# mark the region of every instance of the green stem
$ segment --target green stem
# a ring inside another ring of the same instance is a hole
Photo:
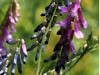
[[[48,32],[50,27],[51,27],[51,23],[55,14],[57,9],[57,5],[55,5],[55,9],[52,16],[47,28],[46,27],[46,31],[44,35],[43,36],[42,42],[41,43],[38,47],[39,54],[38,65],[36,73],[36,75],[39,75],[40,66],[41,62],[41,53],[42,49],[41,51],[43,43],[45,42],[45,38]]]
[[[39,75],[40,66],[41,60],[41,48],[42,42],[41,45],[39,45],[38,49],[39,47],[39,57],[37,70],[36,75]]]
[[[65,73],[72,69],[79,61],[84,55],[83,56],[81,55],[75,62],[74,64],[69,67],[69,68],[64,71],[62,75],[65,75]]]
[[[86,47],[85,50],[84,48],[82,53],[79,53],[81,54],[75,57],[76,58],[78,59],[73,63],[75,64],[72,64],[69,68],[65,69],[65,70],[62,75],[65,75],[65,73],[71,70],[82,58],[85,54],[91,51],[92,50],[88,48],[90,47]],[[73,57],[72,61],[74,59]],[[70,63],[72,63],[71,61]],[[92,47],[92,49],[93,49],[93,48]]]

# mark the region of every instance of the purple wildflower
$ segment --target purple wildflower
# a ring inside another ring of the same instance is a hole
[[[69,38],[68,41],[68,45],[71,50],[73,54],[76,54],[76,52],[73,44],[71,40]]]
[[[70,13],[66,19],[61,21],[57,23],[56,22],[56,26],[63,26],[61,27],[65,28],[69,25],[71,24],[71,20],[74,19],[70,16],[72,15]]]
[[[68,45],[68,49],[71,49],[72,53],[75,54],[75,49],[71,40],[72,40],[73,36],[73,29],[72,31],[70,24],[66,29],[62,28],[61,29],[61,36],[60,40],[55,47],[54,51],[55,49],[56,51],[58,47],[59,48],[62,49],[60,47],[67,43]]]
[[[18,7],[18,3],[17,3],[17,0],[14,0],[14,2],[12,4],[11,3],[7,12],[4,21],[2,22],[2,25],[0,30],[1,30],[1,34],[0,34],[0,62],[2,62],[3,60],[5,60],[5,58],[2,58],[2,57],[6,57],[7,53],[6,51],[7,50],[7,47],[4,46],[4,43],[6,43],[6,41],[12,41],[14,39],[12,38],[11,31],[14,32],[17,30],[14,28],[14,26],[18,20],[19,14],[18,14],[18,8],[17,7]],[[3,65],[6,65],[6,64],[3,64]],[[15,18],[17,18],[16,20]],[[8,57],[6,59],[7,60]],[[10,31],[10,30],[12,30]],[[3,68],[2,68],[3,69]]]
[[[8,31],[8,26],[6,25],[5,24],[2,30],[3,31],[2,35],[4,36],[1,37],[5,38],[5,41],[9,41],[12,40],[12,36],[9,30]]]
[[[79,40],[79,38],[83,38],[84,37],[83,33],[79,30],[79,24],[78,17],[76,17],[74,25],[74,30],[75,32],[74,33],[77,39],[78,38]]]
[[[58,59],[57,64],[55,69],[57,73],[61,68],[62,66],[63,70],[65,68],[64,63],[65,65],[65,61],[69,61],[69,54],[70,50],[73,54],[77,54],[76,53],[74,46],[72,42],[73,37],[74,33],[76,37],[77,38],[79,39],[84,37],[83,33],[79,30],[79,26],[82,26],[82,28],[87,28],[87,23],[83,18],[81,10],[81,5],[80,7],[81,0],[75,0],[66,7],[62,6],[58,6],[58,8],[61,12],[59,13],[62,14],[68,13],[67,17],[66,18],[66,19],[56,23],[56,26],[60,26],[60,30],[56,33],[59,35],[61,35],[61,37],[59,41],[56,45],[54,49],[55,54],[56,52],[60,52],[61,50],[61,55],[58,55],[61,57],[58,57]]]
[[[58,9],[61,10],[60,14],[65,14],[65,13],[70,11],[73,7],[75,4],[76,3],[71,3],[67,6],[69,7],[59,6],[58,5]]]
[[[66,19],[61,21],[55,24],[58,26],[62,26],[61,27],[65,28],[69,25],[71,25],[71,22],[74,22],[74,33],[76,37],[76,38],[80,39],[78,38],[83,38],[84,36],[82,32],[80,31],[79,30],[79,25],[83,27],[81,28],[87,28],[87,23],[83,18],[80,5],[81,1],[82,0],[74,0],[76,1],[72,2],[73,3],[68,6],[69,7],[58,6],[58,9],[61,10],[61,13],[65,13],[69,12],[69,13]],[[78,12],[78,17],[77,15]],[[75,19],[75,17],[76,17],[76,18]]]
[[[6,17],[5,17],[6,19],[5,18],[3,24],[2,24],[1,34],[0,34],[0,41],[2,41],[2,42],[0,42],[0,46],[3,46],[3,43],[7,41],[10,41],[13,40],[10,30],[9,30],[9,26],[12,31],[15,32],[16,30],[15,30],[14,26],[16,24],[15,17],[18,17],[18,15],[13,12],[16,11],[18,12],[17,6],[18,7],[18,3],[16,3],[17,2],[17,0],[14,0],[14,3],[10,5],[6,15]],[[12,7],[12,5],[16,7],[16,9],[14,9],[14,7]],[[15,3],[15,4],[14,3]]]
[[[87,23],[83,18],[81,10],[81,8],[79,8],[78,11],[78,16],[80,24],[83,28],[87,28]]]
[[[24,39],[22,39],[21,42],[21,49],[24,55],[27,56],[27,52]]]
[[[75,0],[71,3],[70,3],[68,7],[60,6],[58,6],[58,9],[62,11],[59,13],[64,14],[68,12],[71,12],[71,16],[74,17],[77,11],[80,6],[80,4],[81,0]]]
[[[80,7],[80,4],[81,0],[76,0],[75,3],[75,4],[72,11],[71,12],[71,16],[74,17],[76,15],[77,11]]]
[[[14,32],[16,32],[16,28],[15,30],[14,26],[16,23],[13,17],[11,16],[10,15],[7,23],[9,24],[10,29]]]

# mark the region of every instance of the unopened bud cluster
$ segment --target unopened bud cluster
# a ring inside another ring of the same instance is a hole
[[[34,31],[36,34],[33,35],[31,38],[31,41],[32,39],[37,39],[36,42],[33,43],[33,45],[30,48],[27,49],[27,51],[30,51],[33,50],[35,47],[38,47],[41,43],[44,43],[42,44],[42,49],[41,49],[44,52],[45,49],[45,45],[47,45],[49,41],[50,35],[51,34],[51,28],[54,26],[55,23],[56,23],[57,15],[55,15],[53,16],[54,11],[56,7],[56,2],[53,1],[47,7],[45,7],[45,12],[41,14],[41,16],[46,16],[46,19],[44,20],[44,22],[41,23],[41,24],[39,25],[34,29]],[[38,59],[38,54],[39,54],[39,52],[37,48],[37,53],[36,54],[35,60],[37,60]],[[52,19],[52,22],[51,22],[51,19]],[[42,42],[42,40],[45,40]],[[51,25],[49,26],[49,24]],[[53,16],[53,19],[52,16]],[[49,26],[49,27],[48,27]],[[46,32],[47,31],[47,32]],[[45,34],[46,33],[46,34]]]

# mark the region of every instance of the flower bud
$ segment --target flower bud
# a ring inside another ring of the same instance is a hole
[[[24,39],[22,39],[21,42],[21,50],[25,57],[27,57],[27,52]]]
[[[22,66],[20,56],[18,53],[17,64],[17,65],[19,73],[22,73]]]

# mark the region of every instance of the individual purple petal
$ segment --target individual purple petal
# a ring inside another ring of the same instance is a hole
[[[73,44],[71,40],[69,39],[68,38],[68,43],[69,47],[74,55],[75,53],[76,55],[76,52]]]
[[[27,52],[24,39],[21,40],[22,45],[21,43],[21,49],[25,56],[27,56]]]
[[[5,39],[8,40],[12,40],[12,36],[9,31],[8,28],[8,26],[4,25],[3,30],[2,29],[3,33],[2,34]]]
[[[77,11],[80,6],[80,4],[81,3],[77,2],[74,7],[71,13],[71,16],[74,17],[76,15]]]
[[[69,14],[66,19],[61,21],[57,23],[56,22],[56,26],[61,26],[65,29],[71,22],[72,19],[71,14]]]
[[[80,24],[83,28],[87,28],[87,23],[83,18],[81,10],[81,8],[79,8],[78,10],[78,14],[79,22],[82,24]]]
[[[67,12],[68,12],[73,8],[75,4],[73,3],[71,4],[67,7],[62,6],[58,6],[58,9],[62,11],[59,13],[64,14]]]
[[[58,9],[62,11],[60,12],[65,12],[66,14],[66,11],[67,7],[63,6],[58,6]]]
[[[12,16],[9,16],[9,19],[10,23],[15,24],[16,24],[15,21]]]
[[[77,39],[82,38],[84,37],[83,33],[79,30],[79,24],[77,16],[75,22],[74,28],[75,27],[75,29],[74,29],[76,38],[79,38]]]
[[[71,24],[72,19],[71,14],[69,14],[66,19],[66,25],[62,27],[65,28],[67,27],[67,25]]]
[[[66,34],[68,39],[70,39],[72,35],[72,33],[71,24],[67,29],[66,33],[67,32]]]
[[[73,6],[66,7],[62,6],[58,6],[58,9],[61,10],[60,14],[64,14],[70,11],[72,7]]]
[[[80,31],[74,33],[77,39],[78,38],[79,39],[84,37],[83,33]]]
[[[60,26],[64,27],[66,25],[66,21],[64,20],[61,21],[56,23],[56,26]]]
[[[11,41],[13,39],[11,34],[8,34],[6,38],[6,40]]]

